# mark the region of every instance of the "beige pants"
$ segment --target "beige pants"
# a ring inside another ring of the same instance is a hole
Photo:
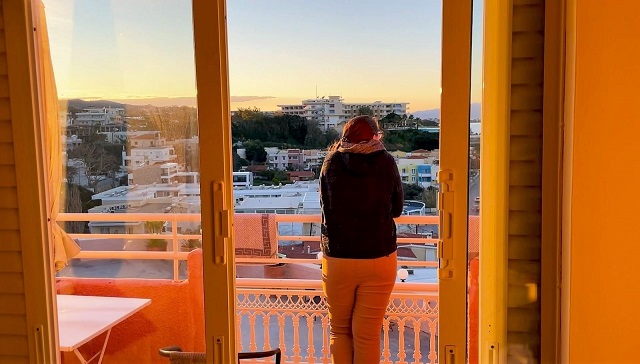
[[[331,327],[330,343],[332,363],[337,364],[378,364],[380,360],[380,343],[381,329],[385,314],[395,282],[397,263],[396,252],[387,256],[374,259],[351,259],[324,257],[322,262],[323,284],[323,289],[327,297]]]

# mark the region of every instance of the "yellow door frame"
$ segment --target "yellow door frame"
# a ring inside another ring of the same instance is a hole
[[[235,266],[232,239],[232,219],[233,213],[230,105],[228,69],[226,17],[226,0],[193,0],[193,16],[200,150],[200,162],[201,213],[203,236],[203,257],[205,328],[207,363],[223,364],[236,362],[237,356],[235,326],[236,296],[235,289]]]
[[[509,196],[509,162],[511,57],[511,48],[512,0],[486,0],[484,4],[483,93],[482,99],[481,178],[480,194],[482,203],[480,250],[481,263],[480,268],[479,327],[479,363],[493,363],[506,362],[506,344],[507,284],[507,259]]]
[[[565,36],[566,30],[566,0],[545,0],[544,57],[543,121],[542,132],[543,143],[542,154],[542,209],[541,254],[541,314],[540,361],[544,363],[560,362],[560,332],[561,262],[562,220],[563,180],[562,176],[563,166],[563,120],[569,120],[564,117],[565,73],[565,53],[568,40]]]
[[[440,217],[439,252],[440,266],[438,270],[439,286],[439,337],[438,350],[439,362],[448,364],[466,362],[467,327],[468,207],[469,183],[469,116],[471,85],[471,45],[472,23],[472,0],[442,1],[443,12],[442,39],[442,70],[440,144],[440,165],[439,180],[441,187],[439,202]]]
[[[42,92],[38,71],[39,48],[36,22],[38,0],[3,1],[2,7],[5,28],[7,65],[9,73],[8,81],[14,146],[20,145],[20,153],[14,153],[19,211],[19,222],[24,294],[24,307],[26,319],[29,355],[30,362],[39,363],[52,363],[59,362],[56,315],[55,292],[50,231],[47,224],[48,211],[47,200],[47,189],[45,181],[46,161],[44,157],[42,115],[40,96]],[[20,301],[16,299],[16,304],[20,305]]]

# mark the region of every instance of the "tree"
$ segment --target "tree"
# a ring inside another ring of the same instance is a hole
[[[265,150],[263,145],[261,141],[255,140],[249,140],[251,141],[244,142],[243,145],[245,148],[246,159],[250,162],[255,163],[262,163],[266,162],[267,154],[266,150]]]
[[[308,121],[300,116],[294,115],[283,115],[274,118],[281,119],[280,123],[282,123],[284,128],[283,132],[286,134],[282,136],[288,143],[300,145],[304,145],[305,140],[308,130]]]
[[[68,183],[67,182],[64,194],[63,200],[65,203],[65,207],[64,212],[71,213],[83,213],[83,203],[81,199],[81,194],[78,186]],[[84,231],[85,222],[73,221],[65,222],[65,231],[69,233],[83,233]]]
[[[401,116],[393,112],[388,114],[380,120],[381,125],[395,125],[399,123],[401,119]]]
[[[413,150],[419,149],[432,150],[438,149],[439,143],[438,134],[428,133],[419,131],[417,135],[413,138],[412,145]]]
[[[417,184],[410,184],[404,183],[402,184],[403,188],[404,199],[407,200],[415,200],[419,199],[420,196],[424,190],[424,188]]]
[[[69,158],[82,159],[84,163],[88,181],[88,187],[95,191],[95,187],[101,181],[100,177],[113,174],[119,167],[117,159],[98,144],[94,143],[95,144],[82,144],[75,148],[69,152]]]
[[[263,117],[265,113],[262,113],[260,109],[254,106],[255,107],[239,108],[238,108],[234,115],[235,118],[240,118],[238,119],[246,121],[253,120],[257,120]]]
[[[322,145],[326,147],[329,146],[338,140],[340,137],[339,133],[335,130],[334,129],[330,129],[325,132],[325,143]]]
[[[235,172],[240,171],[240,169],[244,166],[248,166],[249,162],[241,157],[237,154],[237,150],[238,149],[234,148],[232,158],[233,156],[233,171]]]
[[[84,140],[82,140],[84,145],[88,144],[92,144],[100,142],[105,142],[107,136],[103,134],[99,134],[95,128],[92,128],[89,135],[82,138]]]
[[[146,221],[144,224],[145,228],[145,232],[153,234],[158,234],[162,232],[164,224],[164,222],[160,221]]]
[[[65,170],[66,174],[66,179],[68,183],[75,183],[74,178],[78,173],[78,171],[76,167],[67,165]]]
[[[366,115],[373,116],[374,114],[372,109],[368,106],[362,106],[357,109],[357,115]]]
[[[326,144],[326,139],[324,134],[320,128],[317,122],[313,121],[309,121],[307,124],[307,132],[304,141],[304,146],[313,148],[317,147],[321,147]]]
[[[425,204],[426,209],[427,208],[436,208],[437,206],[438,196],[438,192],[436,188],[432,186],[431,186],[427,188],[422,192],[422,200]]]
[[[285,171],[277,170],[279,171],[275,171],[274,176],[272,180],[272,183],[275,185],[284,182],[289,182],[288,175]]]

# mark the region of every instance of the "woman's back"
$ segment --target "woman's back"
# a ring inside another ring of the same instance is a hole
[[[377,258],[396,251],[396,231],[393,219],[401,214],[403,206],[402,188],[394,158],[383,149],[367,153],[360,153],[336,151],[327,155],[320,177],[321,189],[321,200],[323,212],[322,237],[322,251],[330,257],[351,258]]]

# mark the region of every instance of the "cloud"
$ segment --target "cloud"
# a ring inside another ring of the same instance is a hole
[[[109,100],[131,105],[152,105],[161,107],[168,106],[190,106],[194,107],[197,105],[197,101],[195,97],[152,97],[136,96],[130,95],[132,96],[127,96],[107,99],[103,98],[94,98],[94,100]],[[233,103],[240,102],[246,102],[260,100],[274,99],[276,97],[270,96],[231,96],[229,100]]]
[[[231,102],[246,102],[250,101],[268,99],[272,99],[276,97],[270,96],[231,96],[230,99]]]

